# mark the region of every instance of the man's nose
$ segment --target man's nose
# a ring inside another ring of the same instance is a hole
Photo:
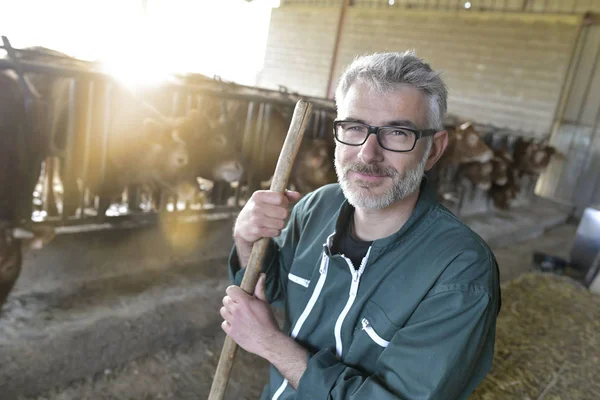
[[[376,134],[370,134],[365,143],[361,147],[360,151],[358,155],[359,159],[365,163],[379,162],[383,160],[383,153],[384,149],[379,145]]]

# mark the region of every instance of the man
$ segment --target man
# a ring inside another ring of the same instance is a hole
[[[240,283],[253,243],[261,237],[272,237],[254,297],[235,286],[229,287],[221,309],[224,331],[245,349],[266,359],[272,364],[270,380],[262,399],[466,399],[490,370],[493,356],[496,318],[501,303],[496,260],[485,242],[436,201],[435,193],[424,178],[424,171],[431,169],[447,147],[448,134],[441,126],[446,107],[447,89],[437,73],[411,52],[377,54],[356,59],[342,75],[336,93],[338,115],[334,129],[336,142],[335,163],[339,184],[328,185],[307,195],[297,203],[284,230],[288,203],[299,200],[299,193],[288,191],[285,195],[267,191],[256,191],[239,215],[234,228],[235,246],[230,259],[230,273],[235,283]],[[283,332],[277,325],[268,303],[284,304],[286,316]]]

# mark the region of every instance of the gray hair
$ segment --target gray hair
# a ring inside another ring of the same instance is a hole
[[[401,53],[397,52],[389,53],[377,53],[356,58],[346,69],[340,79],[335,92],[336,103],[339,105],[353,83],[358,80],[365,82],[381,92],[390,91],[402,85],[410,85],[423,92],[427,97],[429,104],[427,117],[429,126],[424,128],[443,130],[443,119],[447,109],[447,89],[438,72],[433,71],[429,64],[418,58],[413,49]]]

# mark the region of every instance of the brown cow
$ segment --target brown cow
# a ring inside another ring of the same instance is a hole
[[[515,142],[514,155],[514,161],[515,167],[519,172],[521,176],[525,174],[536,176],[539,176],[545,169],[548,165],[552,156],[556,153],[557,150],[543,142],[539,142],[532,139],[526,139],[520,138]]]
[[[450,125],[445,125],[450,129],[449,134],[449,142],[446,150],[439,161],[427,175],[437,186],[439,200],[450,199],[455,202],[461,197],[456,186],[462,174],[475,185],[486,187],[491,176],[490,167],[482,167],[482,164],[490,163],[493,158],[493,152],[481,137],[469,121],[458,126],[452,131]]]
[[[453,132],[449,132],[449,141],[448,146],[442,158],[444,164],[461,164],[471,162],[478,162],[483,163],[491,161],[493,157],[493,152],[487,144],[483,140],[478,132],[476,131],[471,122],[466,122],[461,125]]]
[[[17,75],[10,71],[0,71],[0,236],[0,309],[21,271],[22,249],[37,248],[54,238],[54,229],[48,229],[38,232],[32,232],[31,238],[23,242],[14,238],[13,234],[14,228],[31,217],[31,195],[37,179],[36,168],[41,161],[43,150],[40,145],[38,120],[39,102],[27,97],[27,89],[20,85]]]
[[[336,182],[337,178],[334,167],[333,159],[331,155],[332,151],[331,143],[324,139],[316,138],[318,139],[305,139],[299,151],[294,164],[290,178],[290,182],[300,193],[305,194],[315,190],[318,188],[327,184]]]
[[[67,77],[53,80],[48,98],[51,105],[51,120],[48,143],[50,155],[60,156],[63,161],[61,175],[64,186],[63,213],[67,216],[74,215],[80,205],[80,197],[83,190],[89,190],[100,198],[99,215],[103,215],[110,204],[118,198],[127,186],[147,184],[169,188],[172,180],[188,166],[190,158],[186,144],[177,134],[182,122],[167,120],[152,107],[136,98],[122,86],[109,80],[94,80],[93,92],[88,79],[80,78],[74,85]],[[71,123],[74,129],[72,138],[66,137]],[[84,154],[88,154],[87,165],[84,165]],[[69,157],[71,161],[70,166],[65,162]],[[86,130],[90,133],[86,139]]]
[[[494,206],[499,209],[506,210],[510,208],[511,201],[517,197],[520,188],[518,182],[515,169],[513,165],[514,160],[505,149],[501,149],[494,152],[492,179],[492,185],[488,193],[488,197],[493,201]]]
[[[492,184],[492,178],[493,166],[492,162],[486,162],[482,163],[478,162],[468,162],[470,163],[461,164],[458,173],[459,178],[463,178],[467,180],[472,184],[474,189],[476,188],[484,190],[488,190]]]
[[[163,123],[165,119],[153,108],[137,98],[122,85],[108,79],[80,76],[76,79],[40,73],[32,73],[26,75],[38,91],[47,107],[49,126],[41,130],[39,141],[44,150],[46,191],[45,200],[52,205],[49,210],[53,215],[58,213],[55,203],[62,203],[62,213],[66,216],[73,216],[80,206],[81,192],[86,189],[101,197],[99,214],[103,215],[110,202],[121,193],[126,186],[148,183],[161,187],[170,182],[188,163],[190,158],[185,143],[174,132],[179,126],[175,123]],[[19,51],[19,59],[63,67],[68,67],[88,71],[94,68],[95,64],[77,60],[54,50],[36,47]],[[62,182],[62,197],[54,192],[55,182],[57,174]],[[84,166],[84,156],[88,153],[88,164]],[[35,169],[40,170],[41,160]],[[104,135],[105,130],[108,134],[105,142]],[[90,133],[86,139],[86,130]]]
[[[509,178],[508,176],[511,172],[513,159],[505,150],[496,150],[494,153],[494,157],[492,161],[493,169],[492,173],[491,180],[494,185],[501,186],[508,184]]]
[[[492,199],[494,206],[499,209],[506,210],[510,208],[511,201],[515,199],[519,192],[519,185],[516,176],[516,172],[510,165],[507,169],[505,184],[501,185],[494,183],[488,192],[488,196]]]

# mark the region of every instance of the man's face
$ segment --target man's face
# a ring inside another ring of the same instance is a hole
[[[366,209],[383,209],[413,193],[418,189],[423,175],[427,158],[425,140],[419,139],[413,151],[401,153],[385,150],[379,144],[375,135],[370,135],[362,146],[349,146],[336,141],[335,164],[337,175],[345,196],[354,207]],[[425,95],[417,89],[410,86],[406,86],[384,93],[379,92],[362,82],[356,82],[351,87],[347,94],[338,105],[338,120],[353,120],[376,126],[406,126],[418,129],[427,129],[427,100]]]

